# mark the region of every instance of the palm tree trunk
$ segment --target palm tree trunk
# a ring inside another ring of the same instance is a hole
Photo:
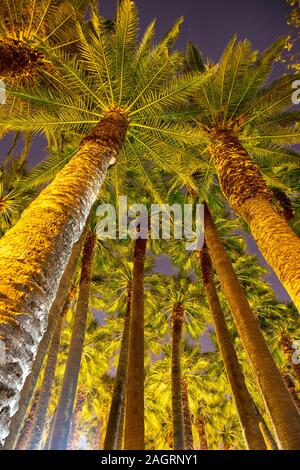
[[[187,378],[183,378],[182,381],[182,401],[183,405],[184,427],[184,434],[185,450],[193,450],[194,448],[193,440],[192,425],[192,420],[190,410],[188,392],[188,383]]]
[[[121,415],[119,424],[118,435],[116,450],[123,450],[123,443],[124,433],[125,415],[125,397],[124,395],[123,399]]]
[[[32,450],[39,450],[42,442],[48,407],[50,402],[53,383],[57,362],[59,352],[61,335],[64,319],[70,306],[71,297],[69,293],[59,319],[58,320],[54,331],[52,337],[42,383],[41,385],[38,403],[34,421],[31,439],[28,447]]]
[[[115,450],[117,444],[119,428],[121,423],[121,418],[123,407],[124,397],[126,384],[128,363],[129,334],[130,328],[130,314],[132,290],[132,284],[130,283],[127,287],[127,301],[126,312],[124,320],[124,325],[118,365],[115,379],[113,392],[109,416],[107,426],[104,445],[104,450]]]
[[[21,429],[37,383],[39,375],[43,365],[45,357],[48,351],[51,338],[55,327],[56,321],[60,316],[70,287],[73,276],[75,272],[79,256],[81,251],[84,238],[84,233],[74,246],[66,268],[60,282],[56,297],[49,311],[47,329],[39,346],[38,352],[31,371],[30,375],[28,375],[21,393],[18,410],[12,419],[9,430],[9,434],[5,440],[4,450],[12,450],[15,446],[20,434]]]
[[[20,436],[17,443],[16,444],[15,449],[18,450],[28,450],[28,447],[32,433],[34,420],[36,415],[37,405],[39,397],[39,391],[36,391],[33,400],[29,413],[20,434]]]
[[[268,426],[266,422],[255,403],[254,404],[255,410],[258,420],[260,428],[266,444],[268,450],[278,450],[278,447]]]
[[[231,207],[246,220],[261,252],[280,280],[300,312],[300,240],[273,206],[271,202],[271,195],[258,168],[250,158],[238,139],[230,131],[218,130],[214,134],[214,142],[211,147],[219,180],[223,191],[228,200]]]
[[[51,417],[47,427],[47,436],[45,444],[43,448],[43,450],[49,450],[53,428],[54,425],[57,408],[56,408],[52,416]]]
[[[4,339],[6,351],[6,363],[0,370],[0,442],[7,436],[10,418],[16,411],[16,406],[19,400],[19,394],[32,367],[43,333],[46,328],[49,309],[55,297],[61,277],[69,259],[73,245],[79,238],[92,205],[96,199],[101,185],[109,167],[116,159],[125,139],[128,125],[126,117],[118,112],[112,112],[107,114],[82,142],[79,149],[72,159],[49,185],[40,194],[23,213],[19,222],[0,239],[0,336]]]
[[[93,450],[103,450],[103,445],[102,447],[103,439],[103,427],[104,421],[102,416],[98,421],[96,426],[95,435],[93,442]]]
[[[200,450],[208,450],[208,444],[206,432],[205,423],[205,419],[203,415],[201,410],[199,410],[198,415],[195,420],[195,428],[196,428],[199,440],[199,446]]]
[[[259,386],[279,444],[279,448],[284,449],[300,449],[300,416],[269,350],[245,295],[242,289],[218,234],[213,221],[207,207],[205,209],[205,230],[206,240],[212,260],[221,283],[222,288],[230,306],[237,327],[238,333],[242,341],[249,358],[255,378]]]
[[[80,431],[79,427],[81,418],[82,411],[86,400],[86,395],[84,391],[79,389],[77,395],[75,406],[72,419],[72,423],[70,431],[68,446],[69,451],[70,450],[77,450],[79,446],[80,440]]]
[[[171,389],[172,414],[173,432],[173,440],[174,450],[185,450],[184,439],[184,428],[183,405],[182,399],[181,376],[181,363],[180,365],[181,350],[182,332],[184,317],[184,312],[183,305],[179,303],[174,305],[172,315],[172,354],[171,377],[172,384]]]
[[[83,347],[88,310],[91,281],[91,276],[93,257],[96,244],[96,237],[94,233],[88,232],[86,236],[83,252],[81,273],[78,300],[75,314],[75,318],[66,367],[63,380],[51,441],[50,450],[64,450],[67,448],[75,399]]]
[[[126,408],[124,446],[125,450],[144,450],[144,264],[147,244],[147,240],[139,238],[135,241],[133,274],[132,289],[132,298],[130,320],[128,366],[126,394]]]
[[[212,316],[219,346],[226,372],[235,403],[245,442],[248,449],[255,450],[266,450],[266,445],[260,429],[255,409],[253,400],[247,388],[244,377],[226,322],[225,318],[218,296],[212,275],[212,268],[210,256],[206,246],[205,245],[200,254],[202,279],[206,295]]]

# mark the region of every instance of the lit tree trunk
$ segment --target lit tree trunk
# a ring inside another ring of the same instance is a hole
[[[211,151],[214,158],[215,166],[223,192],[227,198],[231,207],[246,220],[253,236],[256,241],[261,252],[280,280],[300,312],[300,240],[273,206],[271,200],[271,195],[259,170],[239,141],[233,134],[227,131],[217,129],[213,134],[214,142],[211,146]]]
[[[48,407],[50,402],[52,389],[55,373],[59,351],[61,335],[64,319],[69,309],[71,298],[70,293],[67,298],[59,319],[58,320],[54,331],[52,337],[41,387],[40,390],[38,403],[34,421],[31,439],[28,447],[32,450],[39,450],[42,442]]]
[[[144,450],[144,265],[147,242],[148,241],[140,238],[135,241],[133,275],[131,313],[130,318],[129,348],[128,361],[128,370],[126,392],[126,408],[124,446],[124,450]]]
[[[230,334],[228,330],[225,318],[218,296],[212,275],[212,269],[210,256],[207,248],[205,245],[200,254],[202,279],[206,295],[209,305],[221,354],[222,356],[227,376],[235,403],[245,442],[249,450],[266,450],[266,444],[260,429],[255,409],[253,400],[247,388],[242,370],[238,360]]]
[[[47,436],[46,440],[43,450],[49,450],[53,428],[55,419],[56,411],[58,409],[55,409],[55,410],[52,416],[51,416],[49,424],[48,423]]]
[[[258,420],[260,428],[266,444],[268,450],[278,450],[278,447],[268,426],[266,422],[255,403],[254,404],[255,410]]]
[[[77,450],[79,446],[80,440],[80,429],[79,429],[82,412],[86,399],[86,395],[84,391],[79,389],[77,393],[77,396],[74,410],[72,419],[72,423],[70,431],[68,447],[69,450]]]
[[[174,305],[172,315],[172,353],[171,376],[171,392],[172,412],[173,434],[173,440],[174,450],[185,450],[184,441],[184,427],[183,404],[182,399],[181,376],[181,366],[180,362],[181,354],[182,331],[184,318],[184,309],[182,304],[179,303]]]
[[[126,312],[124,320],[123,334],[122,339],[117,370],[115,379],[110,411],[108,420],[104,445],[104,450],[115,450],[117,444],[119,428],[121,424],[121,417],[123,409],[124,396],[125,392],[127,375],[128,361],[129,334],[130,328],[130,310],[131,306],[132,284],[130,283],[127,287],[127,301]]]
[[[184,434],[185,450],[193,450],[194,448],[193,441],[192,424],[192,420],[190,410],[188,392],[188,383],[187,378],[183,378],[182,381],[182,400],[183,406],[184,428]]]
[[[33,425],[36,413],[38,400],[39,396],[39,391],[36,391],[33,400],[29,413],[20,434],[20,436],[17,443],[15,447],[16,450],[28,450],[28,444],[29,444],[32,433]]]
[[[207,207],[205,207],[205,230],[206,240],[212,260],[221,283],[222,288],[230,306],[237,327],[238,333],[242,341],[250,361],[254,375],[259,386],[277,438],[280,449],[300,449],[300,416],[269,350],[257,322],[230,262]]]
[[[84,340],[89,301],[89,297],[91,284],[91,276],[93,257],[96,244],[96,237],[94,233],[88,232],[86,236],[81,263],[82,263],[78,300],[75,315],[75,319],[70,343],[70,347],[59,400],[51,440],[50,450],[64,450],[67,448],[72,418],[77,386]]]
[[[18,439],[22,425],[35,390],[39,375],[43,365],[45,356],[49,348],[50,341],[56,322],[60,315],[73,277],[81,250],[84,237],[84,233],[74,246],[66,268],[60,282],[56,297],[51,307],[49,312],[47,329],[39,346],[38,352],[30,374],[27,377],[21,393],[21,396],[17,413],[13,416],[9,430],[9,434],[5,441],[4,449],[9,450],[14,448]]]
[[[123,397],[123,401],[121,415],[119,424],[118,435],[116,450],[123,450],[123,443],[124,433],[125,415],[125,397]]]
[[[93,449],[96,450],[102,450],[103,448],[102,444],[103,440],[103,427],[104,421],[102,417],[98,420],[98,421],[96,426],[94,442],[93,443]]]
[[[80,148],[69,163],[64,167],[51,184],[47,186],[23,213],[19,221],[0,241],[0,336],[5,343],[6,363],[0,370],[0,442],[8,435],[8,429],[11,417],[16,412],[20,392],[31,369],[43,334],[46,328],[49,309],[55,297],[61,277],[69,259],[73,245],[79,238],[92,205],[96,199],[108,168],[116,159],[126,136],[128,124],[126,118],[118,112],[112,112],[107,114],[82,142]]]
[[[206,432],[205,423],[205,419],[203,415],[201,410],[199,410],[198,415],[195,419],[195,426],[198,436],[199,440],[199,444],[200,450],[208,450],[208,445]]]

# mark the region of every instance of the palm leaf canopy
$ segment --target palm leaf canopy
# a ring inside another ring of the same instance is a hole
[[[240,42],[234,37],[227,46],[218,64],[217,72],[211,76],[207,82],[201,84],[195,100],[199,108],[198,124],[207,134],[207,141],[203,140],[202,148],[202,157],[209,158],[209,143],[213,137],[213,129],[227,129],[237,135],[243,145],[253,159],[262,166],[263,172],[272,166],[287,162],[299,162],[299,154],[290,146],[300,142],[299,118],[300,114],[298,110],[291,110],[292,102],[292,95],[295,90],[292,83],[298,78],[294,75],[285,75],[273,82],[269,82],[274,63],[279,57],[286,43],[286,38],[282,38],[273,43],[263,54],[253,50],[249,41],[245,40]]]
[[[136,7],[131,0],[124,0],[117,8],[116,17],[113,27],[107,27],[107,23],[93,7],[89,23],[84,25],[77,23],[78,46],[81,58],[69,56],[58,48],[52,49],[45,47],[45,53],[54,66],[50,71],[45,71],[54,86],[48,89],[36,83],[34,86],[20,85],[9,88],[8,95],[18,101],[30,103],[31,112],[26,115],[23,108],[19,113],[17,105],[4,109],[6,116],[0,123],[7,130],[31,131],[44,134],[52,141],[62,134],[77,144],[101,119],[110,110],[118,110],[128,115],[129,127],[126,142],[120,157],[119,165],[131,166],[147,176],[152,167],[158,167],[169,173],[177,175],[183,185],[194,185],[189,169],[199,165],[191,143],[199,143],[203,134],[201,130],[187,121],[186,112],[181,110],[200,86],[213,72],[213,68],[201,74],[191,72],[183,73],[185,59],[183,54],[177,51],[171,52],[172,45],[179,34],[180,18],[161,41],[155,42],[155,22],[151,23],[140,40],[138,40],[139,25]]]

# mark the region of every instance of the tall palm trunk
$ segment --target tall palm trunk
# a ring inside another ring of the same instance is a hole
[[[129,283],[127,287],[127,303],[124,321],[123,333],[116,376],[115,379],[110,411],[108,420],[104,445],[104,450],[115,450],[117,445],[119,428],[121,424],[121,418],[123,407],[124,397],[126,384],[128,363],[129,334],[130,328],[130,314],[132,290],[132,283]]]
[[[21,219],[0,241],[0,336],[4,339],[6,351],[6,363],[0,370],[0,442],[8,435],[8,429],[11,416],[16,412],[16,406],[19,400],[19,394],[31,369],[44,331],[46,327],[49,309],[55,297],[61,277],[67,264],[73,245],[79,238],[92,205],[96,198],[109,166],[115,161],[125,139],[128,125],[126,117],[117,112],[112,112],[107,114],[82,142],[79,149],[72,159],[49,185],[41,193],[23,213]]]
[[[126,391],[126,408],[124,446],[126,450],[144,450],[144,265],[147,242],[148,241],[140,238],[135,241],[132,289],[132,295],[130,321],[128,364],[127,382]]]
[[[279,444],[279,448],[284,449],[300,449],[300,416],[269,350],[245,295],[242,289],[218,234],[213,221],[207,207],[205,209],[205,230],[206,240],[212,260],[221,283],[222,288],[230,306],[237,327],[238,333],[242,341],[250,361],[254,375],[259,386]]]
[[[39,396],[39,391],[40,390],[36,391],[27,418],[21,431],[20,436],[17,443],[16,444],[15,449],[18,450],[28,450],[28,447],[32,433],[34,421],[35,419],[37,407]]]
[[[260,429],[253,400],[247,388],[244,377],[226,322],[225,318],[218,296],[212,275],[212,268],[210,256],[206,246],[205,245],[200,254],[202,279],[206,295],[212,316],[215,329],[220,350],[224,363],[226,373],[230,386],[236,406],[244,438],[248,449],[255,450],[266,450],[266,444]]]
[[[5,440],[5,444],[3,448],[7,450],[13,449],[18,439],[22,425],[35,390],[40,372],[44,362],[45,357],[48,351],[50,342],[57,320],[60,316],[68,293],[82,247],[84,236],[84,232],[74,246],[66,268],[60,282],[56,297],[50,309],[48,317],[48,323],[46,331],[39,346],[38,352],[30,374],[27,377],[23,388],[21,394],[18,411],[13,417],[9,429],[9,434]]]
[[[96,425],[95,434],[95,436],[93,440],[93,450],[103,450],[103,445],[102,447],[103,439],[103,427],[104,421],[102,416],[98,421]]]
[[[254,404],[255,410],[258,420],[260,428],[266,444],[267,449],[270,450],[278,450],[278,447],[272,434],[264,418],[261,414],[260,411],[255,403]]]
[[[188,391],[188,382],[186,377],[182,379],[182,401],[183,405],[184,427],[184,434],[185,450],[193,450],[194,448],[193,440],[192,425],[192,420],[190,410]]]
[[[56,408],[54,412],[49,421],[47,428],[47,436],[43,450],[49,450],[53,428],[54,425],[57,408]]]
[[[68,450],[77,450],[79,446],[80,440],[80,425],[81,417],[83,409],[86,399],[86,393],[82,390],[79,389],[77,393],[76,401],[74,410],[72,418],[72,422],[70,430],[68,446]]]
[[[124,395],[123,399],[121,415],[119,424],[118,435],[117,441],[116,450],[123,450],[124,429],[125,421],[125,397]]]
[[[53,333],[50,346],[43,378],[40,390],[38,403],[34,421],[31,439],[28,447],[32,450],[39,450],[42,442],[48,407],[50,402],[52,389],[59,352],[61,335],[64,319],[69,309],[71,298],[71,293],[67,297],[66,301]]]
[[[211,147],[218,176],[223,192],[227,198],[231,207],[246,220],[253,236],[257,243],[260,250],[268,263],[272,267],[298,309],[300,310],[300,240],[273,206],[271,202],[271,196],[259,170],[237,138],[229,131],[217,129],[214,133],[214,142]]]
[[[181,350],[182,332],[184,317],[184,309],[182,304],[178,303],[173,306],[172,317],[172,353],[171,376],[171,391],[172,413],[173,435],[173,442],[174,450],[185,450],[184,439],[184,424],[183,407],[181,381],[181,365],[180,361],[181,355]]]
[[[205,419],[201,410],[199,410],[198,415],[195,419],[195,426],[198,436],[199,442],[199,446],[200,450],[208,450],[208,444],[206,430],[205,423]]]
[[[78,301],[75,314],[75,320],[72,332],[67,362],[65,371],[53,429],[50,447],[51,450],[63,450],[67,448],[77,386],[84,340],[89,301],[89,297],[91,284],[91,276],[93,257],[96,244],[96,234],[88,232],[86,236],[83,252]]]

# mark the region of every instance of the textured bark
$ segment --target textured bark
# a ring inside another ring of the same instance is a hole
[[[183,405],[182,399],[181,376],[181,366],[180,362],[181,354],[182,331],[184,318],[184,310],[183,305],[179,303],[174,305],[172,315],[172,348],[171,381],[171,391],[172,413],[173,435],[173,440],[174,450],[185,450],[184,439],[184,428]]]
[[[56,325],[55,329],[53,333],[50,346],[43,378],[40,390],[39,398],[33,426],[32,435],[29,445],[30,450],[39,450],[41,446],[44,430],[48,408],[51,397],[52,389],[59,352],[61,335],[64,319],[69,309],[71,298],[68,294],[66,301]]]
[[[261,252],[270,266],[272,267],[298,309],[300,311],[300,240],[273,206],[271,202],[272,193],[268,190],[260,172],[237,138],[228,131],[216,130],[213,135],[215,140],[211,147],[211,151],[213,156],[219,180],[224,194],[227,198],[231,207],[246,220]]]
[[[205,423],[205,419],[200,409],[198,415],[195,419],[195,426],[198,436],[199,440],[199,444],[200,450],[208,450],[208,445],[206,432]]]
[[[135,241],[133,275],[131,311],[130,318],[129,350],[128,361],[128,371],[126,391],[126,410],[125,425],[124,450],[144,450],[144,265],[147,242],[148,241],[140,238]]]
[[[283,333],[280,337],[279,344],[281,350],[287,361],[288,365],[292,367],[296,380],[299,386],[300,386],[300,363],[296,365],[293,361],[293,355],[295,351],[293,347],[293,341],[288,335],[284,334]]]
[[[207,207],[205,207],[205,228],[206,240],[212,260],[221,283],[222,288],[230,306],[237,327],[238,333],[242,341],[250,361],[254,375],[259,386],[277,438],[280,449],[300,449],[300,416],[269,350],[257,322],[230,262]]]
[[[38,400],[39,396],[39,391],[36,391],[29,413],[23,427],[19,438],[17,443],[15,447],[16,450],[26,450],[28,449],[28,445],[30,440],[33,427],[33,425],[36,413]]]
[[[226,322],[225,318],[218,296],[212,275],[212,268],[210,256],[207,248],[205,245],[200,255],[202,279],[206,295],[209,305],[221,354],[224,364],[227,377],[235,403],[245,442],[248,449],[255,450],[266,450],[266,444],[260,429],[253,400],[247,388],[244,377]]]
[[[96,429],[95,432],[95,436],[93,444],[93,450],[103,450],[102,441],[103,443],[103,426],[104,422],[103,418],[100,418],[97,423]]]
[[[182,378],[182,401],[183,405],[184,427],[184,434],[185,450],[193,450],[194,448],[193,440],[192,425],[192,420],[190,410],[188,392],[188,382],[186,378]]]
[[[265,420],[264,419],[255,403],[254,404],[255,410],[258,420],[260,428],[266,444],[268,450],[278,450],[278,447],[274,438]]]
[[[49,450],[51,439],[54,424],[56,412],[57,409],[56,408],[53,414],[50,419],[50,422],[48,423],[47,430],[47,436],[45,444],[43,448],[43,450]]]
[[[123,407],[125,391],[127,375],[128,363],[129,333],[130,329],[130,314],[132,290],[132,284],[130,283],[127,287],[127,301],[126,312],[124,320],[124,325],[118,365],[115,379],[110,411],[108,420],[104,445],[104,450],[115,450],[117,445],[119,429],[121,422],[121,418]]]
[[[86,395],[84,391],[82,390],[78,390],[75,406],[72,419],[72,423],[70,431],[68,446],[69,451],[70,450],[77,450],[79,446],[80,440],[80,429],[79,429],[82,411],[86,400]]]
[[[10,419],[16,412],[21,390],[34,362],[39,343],[46,328],[49,309],[55,297],[61,277],[67,264],[73,245],[79,238],[92,205],[96,198],[109,166],[114,163],[126,136],[128,123],[124,116],[116,112],[108,113],[82,142],[79,149],[72,159],[49,185],[40,194],[23,213],[21,219],[0,241],[0,337],[5,341],[6,355],[6,364],[0,369],[0,442],[7,436]]]
[[[66,268],[60,282],[56,297],[49,312],[47,329],[39,346],[38,352],[30,374],[26,379],[24,386],[22,390],[18,409],[17,413],[13,416],[9,430],[9,434],[5,441],[4,449],[8,450],[13,449],[18,439],[20,431],[33,395],[44,360],[48,350],[50,342],[57,320],[60,316],[73,277],[81,250],[84,237],[83,233],[74,246]]]
[[[93,257],[96,244],[96,237],[94,233],[87,232],[82,257],[82,264],[78,300],[76,308],[74,324],[70,343],[70,347],[59,400],[51,439],[50,450],[64,450],[67,448],[72,418],[77,386],[84,341],[89,302],[89,298],[91,283],[91,276]]]
[[[116,450],[123,450],[123,442],[124,434],[125,416],[125,395],[123,399],[121,415],[119,424],[118,435]]]

